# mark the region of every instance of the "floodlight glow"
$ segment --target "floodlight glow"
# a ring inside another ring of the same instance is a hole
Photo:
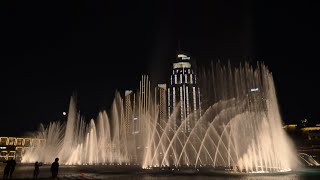
[[[188,57],[186,55],[182,54],[178,54],[178,58],[183,58]]]
[[[173,69],[182,68],[191,68],[191,64],[188,62],[177,62],[179,63],[174,63],[173,65]]]

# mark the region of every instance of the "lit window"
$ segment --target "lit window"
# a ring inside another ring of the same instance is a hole
[[[177,75],[175,73],[174,81],[176,85],[177,83]]]
[[[193,101],[194,111],[195,113],[197,108],[196,105],[196,90],[194,86],[193,88]],[[197,117],[194,118],[196,119]],[[196,116],[196,114],[194,115]]]
[[[172,90],[173,92],[173,97],[172,98],[173,102],[172,107],[175,108],[175,88],[174,86]]]

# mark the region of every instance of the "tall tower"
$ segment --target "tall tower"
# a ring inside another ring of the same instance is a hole
[[[131,103],[134,97],[134,94],[132,90],[126,90],[125,93],[125,122],[126,136],[128,137],[132,135],[133,129],[133,122],[132,122],[134,114],[133,115],[135,107],[134,109],[135,104],[133,102],[133,104]]]
[[[155,89],[155,98],[156,104],[159,104],[159,122],[158,122],[162,128],[165,128],[165,124],[166,124],[168,119],[167,110],[167,89],[166,84],[158,84],[158,85]]]
[[[181,108],[176,112],[180,112],[177,118],[175,118],[176,122],[175,122],[177,126],[184,124],[183,131],[190,132],[196,121],[201,115],[200,108],[200,89],[197,85],[197,78],[195,73],[192,67],[191,61],[191,57],[190,57],[183,53],[178,53],[176,59],[177,62],[173,63],[173,68],[172,73],[170,77],[170,83],[167,91],[168,95],[168,115],[170,116],[173,112],[177,110],[176,108]]]

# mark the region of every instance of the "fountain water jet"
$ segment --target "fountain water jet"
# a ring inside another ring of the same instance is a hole
[[[191,131],[186,131],[186,120],[176,125],[176,120],[181,112],[181,108],[175,108],[174,112],[165,120],[159,118],[159,104],[151,97],[150,82],[148,76],[143,76],[140,84],[140,88],[132,100],[126,97],[125,104],[119,93],[116,93],[110,117],[105,111],[99,113],[97,121],[92,119],[88,124],[81,118],[76,109],[75,97],[71,97],[67,123],[63,124],[56,122],[50,123],[48,127],[39,132],[37,137],[46,139],[46,146],[28,150],[23,157],[23,162],[32,162],[36,160],[50,163],[55,156],[59,156],[62,164],[119,164],[124,163],[139,164],[143,167],[161,167],[169,166],[195,168],[203,167],[220,168],[231,168],[240,172],[278,172],[287,171],[295,167],[296,158],[293,148],[282,127],[273,79],[271,74],[265,65],[258,63],[256,69],[246,63],[237,68],[229,66],[224,66],[219,63],[211,66],[210,70],[202,71],[200,82],[203,105],[201,110],[203,115],[199,116],[200,112],[193,112],[186,118],[193,119],[198,116],[196,121],[191,123]]]

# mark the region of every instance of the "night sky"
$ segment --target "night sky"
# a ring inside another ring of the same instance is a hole
[[[73,92],[77,92],[80,111],[87,118],[94,118],[100,109],[109,109],[116,90],[137,89],[141,74],[150,74],[153,81],[161,83],[167,79],[167,71],[173,61],[179,42],[181,49],[190,53],[200,65],[216,59],[236,61],[243,59],[249,59],[251,63],[258,59],[268,66],[274,77],[282,117],[285,122],[293,122],[306,118],[319,122],[319,68],[317,64],[319,60],[319,31],[316,27],[319,21],[316,4],[308,4],[303,1],[298,3],[279,1],[246,1],[214,0],[210,3],[191,3],[187,1],[162,1],[158,4],[151,1],[123,1],[119,0],[115,2],[109,1],[81,1],[56,3],[45,1],[0,2],[0,9],[0,61],[1,92],[0,99],[0,136],[21,136],[27,132],[36,130],[40,123],[66,119],[61,112],[67,111],[70,97]]]

